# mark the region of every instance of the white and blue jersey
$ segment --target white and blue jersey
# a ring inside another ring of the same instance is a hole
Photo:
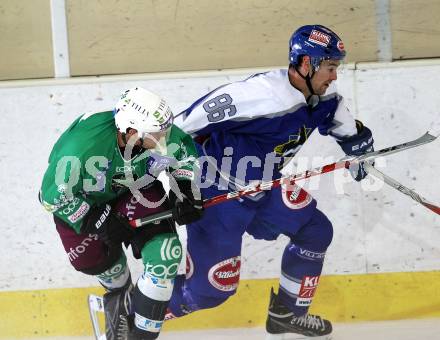
[[[202,97],[180,115],[181,121],[176,120],[177,125],[199,142],[200,161],[202,176],[209,174],[203,156],[216,164],[215,169],[226,182],[223,186],[218,173],[215,181],[207,175],[205,183],[212,179],[216,185],[201,186],[203,197],[207,198],[224,193],[219,191],[237,189],[253,180],[268,180],[279,177],[281,166],[297,152],[317,127],[322,135],[331,135],[339,142],[357,134],[356,123],[332,85],[323,96],[313,98],[315,105],[307,103],[302,93],[289,83],[287,69],[258,74],[247,79],[222,86]],[[173,315],[180,316],[199,309],[211,308],[221,303],[235,292],[239,282],[241,259],[242,237],[245,232],[257,239],[274,240],[281,234],[288,236],[290,240],[284,251],[282,259],[279,295],[281,302],[297,315],[304,315],[310,306],[322,268],[326,250],[331,241],[333,235],[332,222],[317,208],[317,204],[309,192],[294,184],[273,188],[243,201],[231,200],[207,208],[201,219],[187,226],[188,241],[187,246],[187,275],[177,277],[169,308]]]
[[[237,184],[244,184],[252,180],[269,180],[280,177],[279,171],[286,162],[297,153],[310,135],[317,127],[322,135],[330,135],[339,139],[357,134],[355,120],[345,106],[343,98],[336,92],[335,86],[331,85],[325,93],[314,106],[307,103],[304,95],[290,84],[287,69],[256,74],[245,80],[232,83],[219,87],[198,100],[180,115],[181,120],[176,122],[179,127],[194,137],[196,141],[202,141],[202,155],[212,156],[217,162],[217,168],[222,170],[222,158],[227,156],[232,158],[230,175],[229,179]],[[274,164],[274,156],[278,157]]]

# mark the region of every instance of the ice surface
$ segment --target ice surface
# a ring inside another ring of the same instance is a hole
[[[425,320],[406,320],[375,322],[369,322],[342,324],[334,324],[334,330],[332,340],[435,340],[440,339],[440,319],[427,319]],[[282,340],[276,337],[267,337],[263,328],[242,328],[240,329],[221,329],[196,331],[163,332],[158,339],[162,340],[252,340]],[[93,340],[93,337],[70,337],[34,338],[20,340]],[[285,336],[283,340],[293,340],[293,337]]]

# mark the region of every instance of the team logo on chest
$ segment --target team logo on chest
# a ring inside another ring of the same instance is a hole
[[[301,147],[306,141],[310,135],[313,129],[307,127],[304,125],[299,128],[296,134],[289,135],[289,140],[285,143],[278,145],[274,148],[274,151],[277,156],[286,157],[292,157],[298,152]]]

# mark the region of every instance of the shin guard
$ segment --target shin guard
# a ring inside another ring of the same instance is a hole
[[[143,337],[147,339],[154,339],[159,335],[165,316],[166,311],[173,289],[174,279],[162,279],[152,276],[145,272],[139,280],[134,291],[133,304],[135,312],[134,325],[136,329],[135,332],[142,333]]]
[[[282,264],[282,271],[280,281],[279,297],[281,302],[292,311],[295,315],[300,316],[307,313],[308,309],[311,304],[314,294],[319,282],[320,275],[322,270],[325,252],[313,252],[290,243],[286,248],[283,255]]]

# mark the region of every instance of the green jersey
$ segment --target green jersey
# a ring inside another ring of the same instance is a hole
[[[161,172],[165,170],[178,180],[186,179],[194,180],[197,163],[197,152],[192,138],[174,125],[168,131],[166,137],[166,156],[147,150],[138,154],[129,160],[125,159],[117,142],[117,132],[112,111],[98,113],[82,115],[72,123],[55,144],[49,157],[49,164],[43,179],[40,194],[40,199],[45,209],[52,213],[72,227],[79,234],[82,222],[91,207],[111,201],[129,190],[130,186],[140,189],[139,183],[149,184]]]

